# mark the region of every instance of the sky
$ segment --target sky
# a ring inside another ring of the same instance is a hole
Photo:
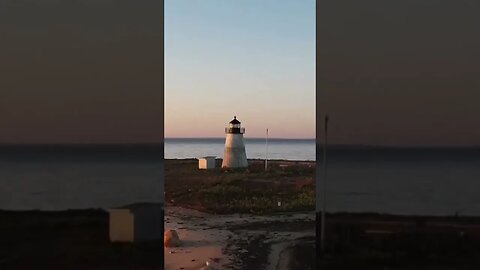
[[[224,126],[236,115],[246,129],[246,137],[263,137],[265,128],[269,128],[271,137],[310,138],[317,134],[322,139],[322,117],[325,112],[330,113],[329,142],[340,144],[407,145],[480,145],[480,15],[480,2],[471,0],[442,0],[428,1],[406,0],[320,0],[318,7],[318,26],[315,28],[315,5],[314,1],[272,0],[165,0],[165,83],[162,82],[162,41],[161,2],[156,0],[88,0],[68,1],[46,0],[7,0],[0,3],[0,143],[138,143],[161,142],[164,137],[223,137]],[[319,124],[315,125],[315,108],[320,113]]]
[[[315,1],[311,0],[294,1],[288,0],[249,0],[235,1],[213,0],[165,0],[165,137],[225,137],[224,128],[235,115],[246,129],[245,137],[264,137],[266,127],[271,137],[284,138],[315,138]]]
[[[329,113],[329,142],[337,144],[355,144],[409,146],[480,146],[480,30],[479,1],[461,0],[456,1],[444,0],[427,1],[409,0],[386,1],[382,0],[321,0],[318,5],[318,75],[317,106],[320,114],[317,132],[323,140],[323,114]]]
[[[0,143],[144,143],[161,142],[163,138],[163,83],[161,78],[162,66],[162,48],[161,2],[156,0],[133,1],[129,0],[89,0],[67,1],[45,0],[0,1]]]

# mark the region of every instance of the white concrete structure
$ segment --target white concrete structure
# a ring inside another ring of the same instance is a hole
[[[161,204],[155,203],[139,203],[116,208],[109,209],[109,231],[110,241],[115,242],[132,242],[160,241],[163,236],[163,221]]]
[[[204,157],[198,158],[199,164],[199,169],[214,169],[216,165],[215,156],[206,156]]]
[[[222,165],[222,168],[238,168],[247,167],[248,165],[243,136],[245,129],[241,127],[241,122],[238,121],[234,115],[234,119],[229,123],[229,127],[225,128],[226,138],[224,154]]]

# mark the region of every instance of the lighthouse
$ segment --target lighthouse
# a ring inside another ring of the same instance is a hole
[[[224,156],[222,164],[222,168],[240,168],[249,166],[248,165],[243,137],[245,129],[241,127],[241,122],[236,119],[236,115],[232,121],[230,121],[229,126],[225,128],[226,138],[225,145]]]

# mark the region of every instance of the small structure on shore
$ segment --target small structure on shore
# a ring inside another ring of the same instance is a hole
[[[116,208],[109,209],[109,236],[111,242],[127,242],[131,243],[136,242],[161,241],[163,234],[163,227],[162,206],[158,203],[138,203]]]
[[[216,160],[215,162],[216,157],[214,156],[207,156],[199,158],[198,157],[199,165],[199,169],[214,169],[216,165]]]
[[[222,168],[238,168],[247,167],[248,165],[243,136],[245,129],[241,127],[241,122],[236,119],[236,115],[234,118],[231,122],[230,120],[229,127],[225,128],[226,138],[224,156],[222,163]]]

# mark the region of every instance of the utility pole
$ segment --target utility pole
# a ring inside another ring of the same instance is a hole
[[[268,165],[268,127],[266,130],[266,148],[265,152],[266,150],[265,155],[265,171],[267,171]]]
[[[327,185],[327,165],[326,167],[327,159],[327,155],[326,157],[327,149],[327,141],[328,119],[328,115],[325,115],[324,129],[325,133],[323,152],[323,191],[321,219],[321,252],[325,251],[325,224],[326,224],[325,220],[326,212],[326,201],[327,203],[326,197],[327,191],[326,193]]]

